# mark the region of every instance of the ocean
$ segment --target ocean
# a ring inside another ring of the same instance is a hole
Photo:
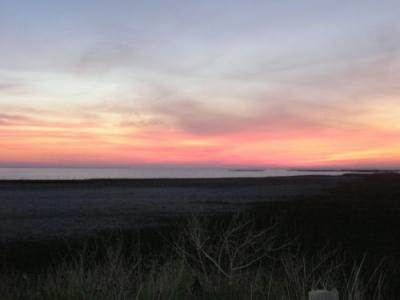
[[[211,167],[147,167],[113,168],[53,168],[0,168],[0,180],[68,180],[91,179],[117,179],[173,178],[177,179],[184,178],[222,178],[255,177],[280,177],[306,175],[340,175],[346,173],[342,171],[299,171],[284,169],[235,169]]]

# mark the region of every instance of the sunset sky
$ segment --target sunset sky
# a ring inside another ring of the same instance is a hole
[[[256,165],[286,167],[329,167],[333,166],[400,167],[400,1],[344,1],[182,1],[22,0],[0,0],[0,166],[91,166],[178,165]]]

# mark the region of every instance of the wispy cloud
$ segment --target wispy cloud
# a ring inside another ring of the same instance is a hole
[[[2,39],[7,42],[0,50],[0,158],[10,161],[56,163],[61,161],[79,163],[213,163],[310,164],[346,163],[396,160],[400,153],[399,118],[400,27],[397,14],[398,4],[394,2],[359,4],[341,1],[330,4],[307,1],[300,3],[233,3],[221,5],[209,2],[189,3],[147,3],[101,4],[90,2],[60,3],[67,17],[58,19],[52,11],[32,6],[26,33],[22,34],[16,25],[21,18],[19,4],[12,4],[0,13]]]
[[[32,123],[32,119],[26,116],[21,115],[17,115],[0,113],[0,126],[11,125],[25,125],[30,124]]]

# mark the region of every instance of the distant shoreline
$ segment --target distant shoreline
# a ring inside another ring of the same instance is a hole
[[[333,175],[319,174],[302,175],[282,176],[265,176],[253,177],[249,176],[237,177],[213,177],[183,178],[114,178],[92,178],[82,179],[83,178],[72,179],[0,179],[0,184],[63,184],[83,184],[88,185],[107,184],[105,183],[139,186],[151,186],[155,184],[163,186],[188,185],[200,185],[200,186],[212,184],[223,185],[252,184],[271,183],[288,182],[300,180],[307,180],[307,178],[317,178],[340,177],[344,177],[358,174],[350,173],[344,174],[337,174]],[[360,174],[361,176],[370,174]]]
[[[84,184],[93,185],[109,183],[115,184],[139,186],[151,186],[155,184],[163,186],[188,185],[199,185],[201,186],[211,184],[233,185],[238,184],[259,184],[264,182],[268,183],[297,180],[302,180],[308,178],[312,178],[360,176],[365,176],[377,174],[383,175],[386,174],[399,174],[400,170],[353,170],[349,169],[337,170],[323,169],[325,170],[301,169],[293,169],[290,171],[307,172],[313,172],[318,173],[331,172],[336,174],[303,174],[275,176],[262,176],[212,177],[189,177],[185,178],[181,177],[173,178],[166,177],[152,178],[145,177],[141,178],[115,178],[111,177],[97,178],[80,178],[72,179],[68,178],[40,179],[0,179],[0,184]],[[261,172],[261,170],[255,169],[252,171],[239,169],[231,172]]]
[[[396,173],[400,172],[400,169],[289,169],[290,171],[307,172],[342,172],[361,173]]]
[[[264,172],[265,170],[266,169],[261,169],[253,168],[255,169],[249,168],[247,169],[228,169],[229,172]]]

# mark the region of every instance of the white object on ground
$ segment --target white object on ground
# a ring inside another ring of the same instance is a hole
[[[337,290],[338,289],[334,289],[330,291],[326,290],[313,290],[309,292],[308,297],[309,295],[309,300],[339,300],[339,294]]]

